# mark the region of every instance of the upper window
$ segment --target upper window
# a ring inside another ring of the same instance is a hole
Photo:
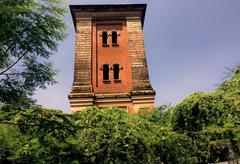
[[[119,64],[114,64],[113,67],[114,76],[114,80],[119,80]]]
[[[108,34],[105,30],[102,34],[102,43],[103,45],[107,45],[108,35]]]
[[[104,81],[108,81],[109,79],[109,66],[106,64],[104,64],[103,67],[103,79]]]
[[[113,31],[112,34],[112,44],[118,44],[117,39],[118,36],[116,31]]]

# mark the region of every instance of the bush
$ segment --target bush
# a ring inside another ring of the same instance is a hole
[[[176,106],[173,113],[173,130],[180,132],[194,132],[202,130],[211,125],[215,125],[220,127],[224,127],[228,126],[233,127],[235,126],[235,122],[240,119],[240,114],[238,108],[234,102],[226,98],[222,95],[218,93],[212,93],[208,94],[202,93],[195,93],[188,97],[181,103]]]

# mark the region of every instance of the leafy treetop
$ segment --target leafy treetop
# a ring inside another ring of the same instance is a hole
[[[32,0],[1,0],[0,3],[0,78],[0,104],[8,105],[13,104],[21,108],[28,107],[35,102],[30,98],[37,87],[45,88],[47,84],[53,84],[56,82],[53,77],[56,73],[48,59],[57,49],[58,41],[64,40],[66,26],[62,20],[65,10],[61,5],[61,0],[38,0],[40,1]]]

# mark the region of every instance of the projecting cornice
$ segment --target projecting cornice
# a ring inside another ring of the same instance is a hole
[[[142,27],[144,24],[145,14],[147,5],[145,4],[116,4],[112,5],[70,5],[70,8],[74,24],[76,30],[76,23],[78,20],[87,19],[99,20],[100,19],[117,19],[115,18],[123,19],[130,18],[141,19],[142,23]]]

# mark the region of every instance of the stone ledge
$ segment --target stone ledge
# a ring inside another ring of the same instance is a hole
[[[153,95],[153,96],[157,93],[153,90],[140,90],[136,91],[131,91],[131,96],[140,95]]]
[[[70,93],[68,96],[69,99],[82,98],[89,98],[94,96],[94,93],[90,92],[92,93]]]
[[[92,92],[92,86],[88,85],[90,86],[73,86],[72,89],[71,93],[88,93]]]

